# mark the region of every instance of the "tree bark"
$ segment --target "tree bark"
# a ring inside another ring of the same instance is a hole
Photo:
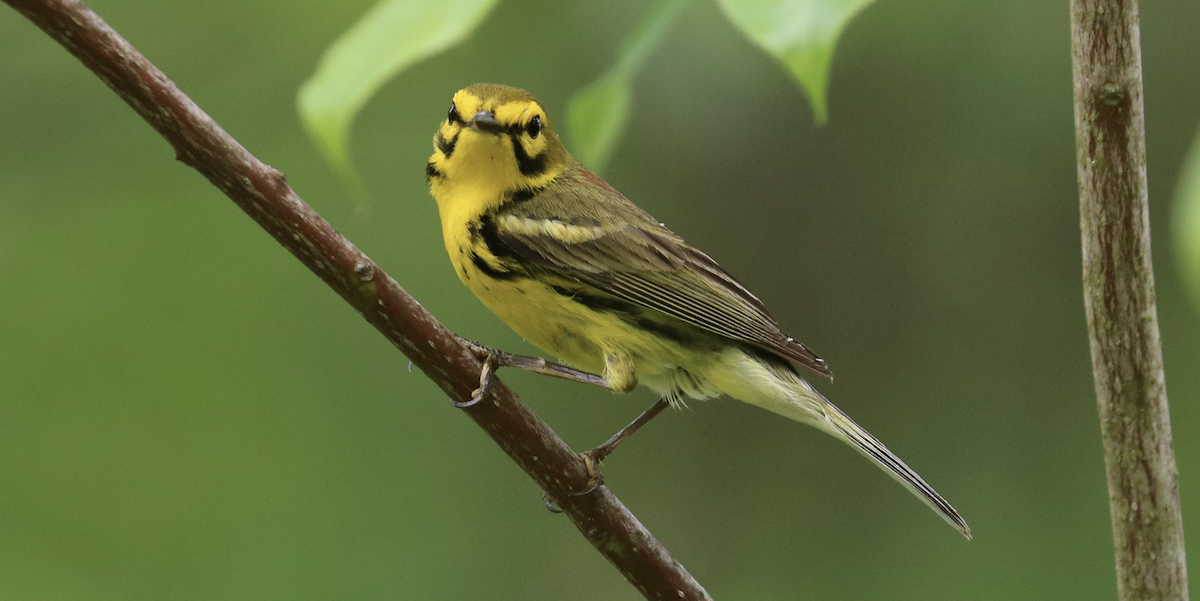
[[[467,401],[479,384],[481,364],[458,337],[447,330],[388,275],[291,191],[282,173],[259,161],[221,128],[139,52],[78,0],[4,0],[76,56],[168,141],[179,160],[196,169],[344,299],[455,401]],[[585,537],[604,556],[648,599],[711,599],[702,587],[604,485],[591,486],[583,461],[504,384],[494,377],[488,395],[463,410],[558,504]]]
[[[1084,295],[1108,483],[1119,597],[1122,601],[1188,599],[1183,531],[1156,309],[1149,226],[1138,9],[1136,0],[1071,0],[1076,144],[1080,198]]]

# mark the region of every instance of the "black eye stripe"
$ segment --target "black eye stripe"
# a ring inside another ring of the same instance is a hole
[[[517,161],[519,170],[523,175],[532,177],[540,175],[545,172],[546,168],[544,153],[536,155],[531,157],[526,151],[521,142],[521,136],[524,132],[523,128],[515,131],[510,130],[509,134],[512,144],[515,157]]]
[[[538,134],[532,133],[532,131],[540,132],[543,128],[540,117],[540,114],[532,119],[525,126],[519,123],[515,123],[507,127],[507,131],[511,135],[519,136],[526,133],[530,133],[531,138],[537,139]]]

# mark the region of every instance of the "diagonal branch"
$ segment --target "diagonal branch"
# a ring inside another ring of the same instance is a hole
[[[1077,159],[1080,195],[1084,295],[1090,337],[1093,371],[1103,438],[1120,600],[1186,600],[1188,596],[1183,530],[1158,324],[1151,256],[1138,12],[1137,0],[1071,0]]]
[[[345,300],[409,358],[453,400],[467,400],[478,385],[481,365],[459,338],[447,330],[393,280],[291,191],[282,173],[256,159],[195,105],[159,70],[79,0],[3,0],[50,35],[88,67],[160,133],[175,150],[178,159],[201,173]],[[706,592],[604,485],[589,490],[586,468],[578,456],[507,387],[495,380],[487,396],[464,411],[561,507],[585,537],[648,599],[710,599]]]

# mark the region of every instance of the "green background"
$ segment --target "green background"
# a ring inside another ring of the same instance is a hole
[[[660,417],[604,464],[608,485],[718,599],[1114,599],[1107,496],[1082,305],[1067,4],[1042,0],[880,2],[858,15],[839,44],[830,85],[830,123],[818,130],[796,85],[730,27],[713,3],[701,0],[687,10],[636,81],[632,122],[605,176],[614,186],[717,259],[760,295],[786,329],[826,357],[838,378],[820,389],[921,473],[966,516],[977,537],[969,543],[860,456],[827,436],[750,406],[719,399]],[[199,175],[177,162],[167,144],[65,51],[8,7],[0,7],[0,599],[634,599],[639,597],[564,518],[544,510],[539,490],[408,361]],[[247,148],[284,172],[299,193],[454,331],[511,351],[534,352],[472,298],[450,269],[423,174],[432,134],[456,89],[483,80],[525,87],[560,117],[570,94],[604,71],[644,3],[503,2],[467,43],[401,74],[367,106],[354,129],[354,155],[374,204],[360,212],[301,133],[293,97],[326,45],[368,8],[371,1],[94,0],[90,4]],[[1143,2],[1142,20],[1151,208],[1159,307],[1185,521],[1193,557],[1200,552],[1200,368],[1200,319],[1184,297],[1166,237],[1174,181],[1200,115],[1200,2]],[[596,445],[654,400],[645,390],[626,397],[507,370],[502,376],[576,449]]]

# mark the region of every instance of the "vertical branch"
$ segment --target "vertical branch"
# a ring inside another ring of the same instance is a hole
[[[1076,144],[1080,198],[1084,295],[1106,466],[1120,600],[1184,600],[1188,598],[1183,532],[1155,301],[1149,230],[1138,9],[1136,0],[1071,0]]]

